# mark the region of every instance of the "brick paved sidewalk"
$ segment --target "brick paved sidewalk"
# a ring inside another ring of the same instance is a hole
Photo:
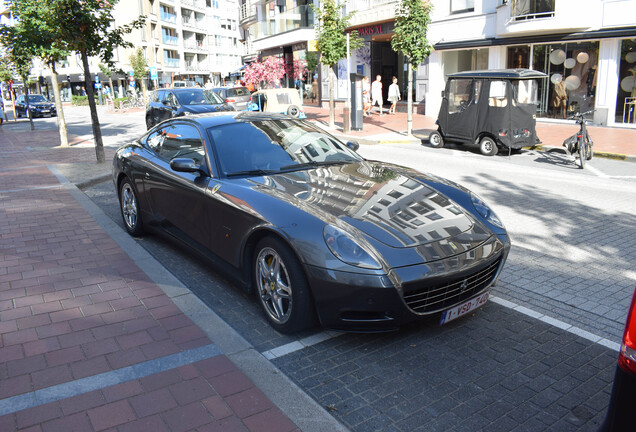
[[[594,142],[594,151],[599,154],[603,153],[621,159],[625,156],[630,160],[636,161],[636,128],[605,127],[589,126],[589,132]],[[406,139],[407,115],[404,111],[393,115],[387,115],[385,110],[385,115],[379,116],[377,111],[369,117],[363,118],[363,127],[361,131],[350,131],[347,135],[362,141],[368,140],[377,141]],[[537,133],[544,146],[561,148],[563,140],[577,132],[578,126],[572,122],[544,121],[538,120],[537,125]],[[428,139],[428,131],[438,128],[435,124],[436,117],[414,114],[412,127],[414,135],[420,139]],[[303,107],[309,119],[328,125],[329,121],[329,108],[308,105]],[[343,118],[342,108],[337,108],[335,114],[336,132],[342,134]]]
[[[96,164],[94,149],[54,148],[59,141],[55,131],[12,133],[0,131],[0,316],[0,431],[58,431],[209,430],[292,431],[298,428],[175,304],[82,207],[48,167],[58,163]],[[113,149],[107,149],[107,161],[112,157]]]

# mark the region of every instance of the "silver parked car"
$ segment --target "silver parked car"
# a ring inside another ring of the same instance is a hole
[[[247,87],[219,87],[217,88],[211,89],[216,93],[228,104],[238,111],[241,111],[246,109],[251,97],[251,94]]]

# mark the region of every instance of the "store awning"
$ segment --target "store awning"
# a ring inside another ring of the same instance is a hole
[[[230,76],[239,75],[247,65],[242,65],[241,67],[231,73]]]

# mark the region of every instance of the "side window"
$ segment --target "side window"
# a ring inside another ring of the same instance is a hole
[[[154,132],[148,135],[145,141],[146,144],[149,148],[157,153],[159,153],[162,144],[164,140],[164,136],[163,129],[159,129]]]
[[[161,100],[162,104],[164,101],[170,106],[175,106],[177,105],[176,98],[172,92],[165,92],[163,99]]]
[[[508,105],[507,92],[507,81],[491,81],[490,85],[489,100],[489,106],[498,107],[505,107]]]
[[[448,97],[449,102],[448,104],[450,114],[462,111],[469,105],[472,100],[472,79],[455,79],[451,81]]]
[[[159,151],[159,156],[167,160],[170,160],[177,157],[184,158],[191,158],[198,164],[202,164],[204,157],[204,150],[202,141],[197,129],[191,125],[181,124],[173,124],[162,129],[163,141]]]

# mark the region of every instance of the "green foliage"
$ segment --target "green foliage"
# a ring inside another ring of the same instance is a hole
[[[6,82],[10,81],[13,77],[13,73],[12,73],[8,57],[4,56],[0,58],[0,82]]]
[[[319,62],[318,52],[314,51],[310,51],[306,50],[305,52],[305,56],[307,64],[307,68],[312,74],[316,68]]]
[[[133,71],[133,75],[136,80],[141,80],[145,78],[147,74],[146,68],[148,65],[146,58],[144,56],[142,48],[138,47],[134,54],[130,55],[130,62]]]
[[[316,25],[317,43],[317,47],[321,54],[320,62],[331,67],[339,61],[347,56],[346,29],[351,18],[351,13],[343,16],[341,12],[342,5],[334,0],[325,0],[320,3],[320,7],[315,7],[317,21]],[[351,52],[352,51],[362,46],[363,41],[358,35],[357,31],[351,31],[349,44]]]
[[[132,43],[124,40],[125,36],[137,28],[141,28],[145,20],[143,15],[129,24],[117,27],[111,12],[118,0],[30,0],[34,1],[50,1],[52,14],[51,18],[57,28],[58,40],[63,41],[67,49],[91,56],[99,56],[109,67],[113,67],[113,60],[114,50],[118,47],[132,47]]]
[[[431,21],[430,14],[432,7],[431,2],[427,0],[401,0],[396,15],[394,34],[391,41],[391,45],[394,50],[401,53],[406,57],[412,65],[416,66],[423,62],[431,53],[432,47],[426,38],[427,28]]]

